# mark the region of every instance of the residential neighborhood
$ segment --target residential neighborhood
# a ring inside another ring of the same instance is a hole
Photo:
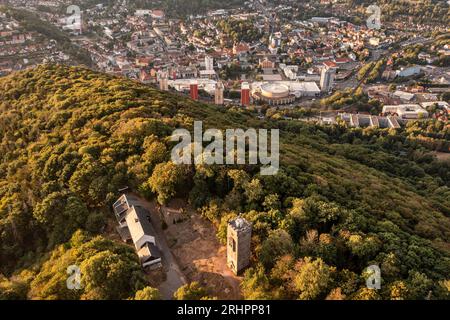
[[[438,66],[434,64],[439,59],[450,55],[449,45],[427,47],[433,40],[422,36],[425,32],[441,32],[448,29],[446,25],[411,24],[410,28],[400,28],[392,21],[378,29],[350,22],[353,16],[345,17],[345,7],[337,1],[333,1],[334,16],[313,16],[307,19],[296,18],[302,10],[310,10],[314,4],[307,3],[297,6],[287,4],[273,5],[264,1],[245,1],[240,8],[214,10],[180,19],[167,14],[162,8],[146,9],[130,6],[127,1],[116,1],[113,5],[99,4],[84,9],[76,16],[66,14],[63,1],[13,1],[9,2],[34,13],[40,19],[65,33],[73,45],[82,49],[86,57],[97,70],[156,86],[165,91],[173,90],[207,102],[222,105],[293,107],[315,107],[315,101],[349,87],[360,86],[371,98],[388,105],[414,102],[416,98],[428,103],[440,100],[437,93],[450,86],[450,70],[448,66]],[[3,12],[0,16],[0,41],[7,44],[0,49],[0,74],[5,74],[45,62],[78,63],[76,58],[56,44],[54,39],[24,30],[19,21]],[[403,51],[418,45],[424,45],[428,50],[418,53],[417,60],[421,64],[397,65]],[[361,82],[360,75],[365,66],[379,61],[381,68],[377,84]],[[427,87],[407,87],[400,89],[403,84],[419,77],[427,82]],[[249,89],[249,99],[242,99],[241,92],[246,85]],[[399,87],[393,94],[387,88],[388,84]],[[49,8],[44,11],[37,9],[43,6]],[[427,114],[421,113],[421,118],[428,118]],[[28,56],[22,60],[19,54]],[[13,55],[15,59],[5,59]],[[387,85],[383,89],[381,82]],[[191,94],[191,88],[197,91]]]

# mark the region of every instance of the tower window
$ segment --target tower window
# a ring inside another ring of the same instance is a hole
[[[230,237],[228,242],[234,253],[236,250],[236,243],[235,239],[234,239]]]

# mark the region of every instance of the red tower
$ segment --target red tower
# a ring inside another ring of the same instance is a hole
[[[249,106],[250,104],[250,87],[248,82],[243,82],[241,88],[241,105],[244,106]]]
[[[192,82],[190,85],[190,95],[193,100],[198,100],[198,83],[196,82]]]

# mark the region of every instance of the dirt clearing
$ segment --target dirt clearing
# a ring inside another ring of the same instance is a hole
[[[216,231],[213,225],[208,221],[202,218],[199,214],[188,208],[184,202],[180,200],[174,200],[166,207],[161,209],[177,210],[181,209],[183,213],[183,220],[173,224],[169,224],[165,232],[168,243],[179,264],[182,271],[189,281],[197,281],[210,291],[211,295],[221,299],[241,299],[239,286],[241,279],[233,274],[226,264],[226,247],[220,244],[216,237]]]

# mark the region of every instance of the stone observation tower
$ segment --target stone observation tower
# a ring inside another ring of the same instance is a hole
[[[240,217],[234,220],[233,220],[228,223],[227,234],[227,264],[230,269],[236,274],[237,274],[249,265],[250,258],[251,252],[251,239],[252,227],[251,223],[244,219]]]

